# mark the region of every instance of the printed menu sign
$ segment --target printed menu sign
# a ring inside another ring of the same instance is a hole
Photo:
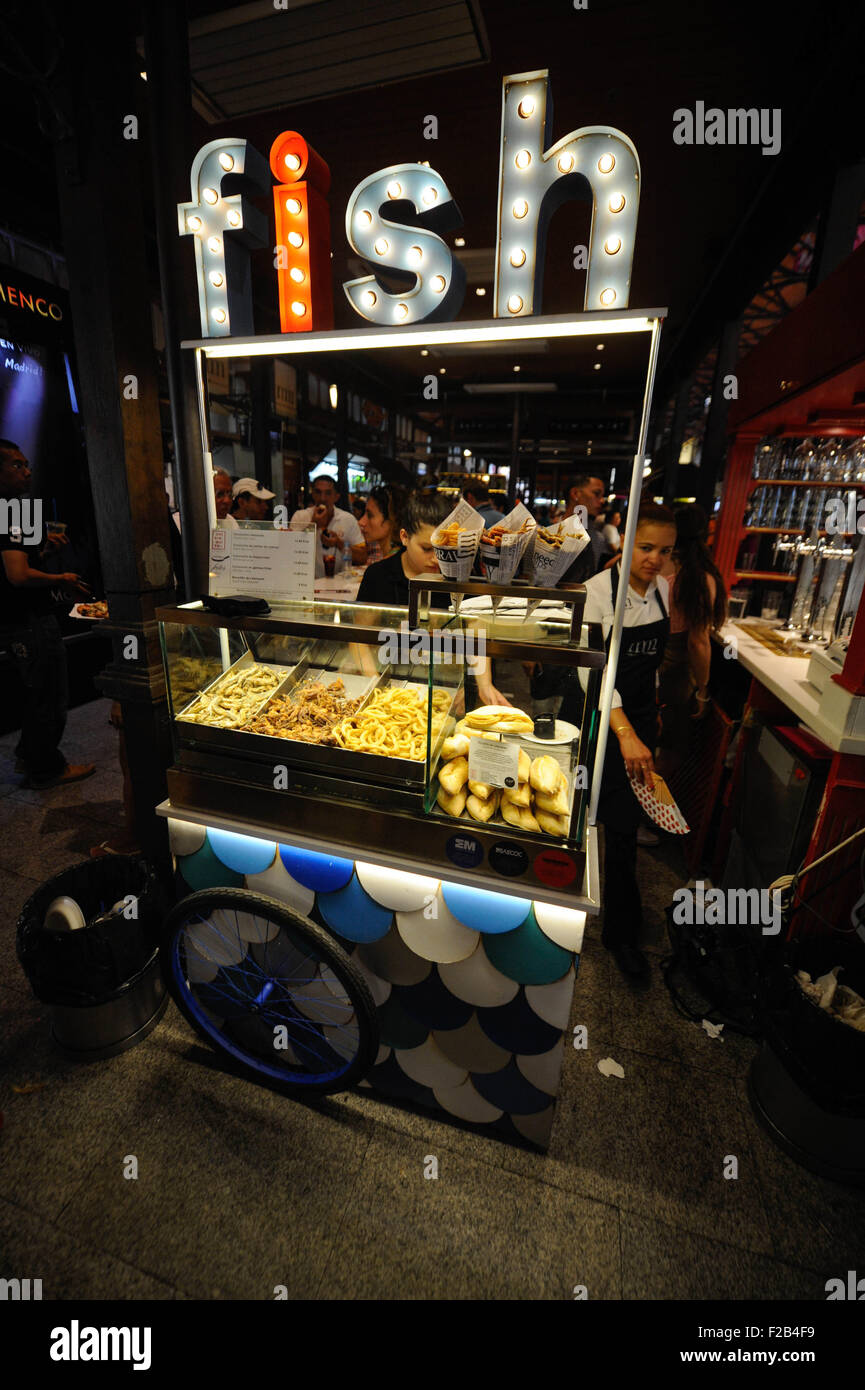
[[[314,600],[315,531],[288,531],[265,527],[241,527],[233,530],[214,529],[211,534],[209,578],[209,592],[214,598],[237,594],[273,599]]]
[[[470,740],[469,763],[469,780],[483,782],[493,787],[510,788],[516,787],[518,783],[519,746],[515,743],[500,741],[494,741],[475,737]]]

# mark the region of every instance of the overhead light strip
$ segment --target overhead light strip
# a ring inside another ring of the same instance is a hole
[[[306,355],[312,353],[471,344],[528,342],[540,339],[564,339],[598,334],[630,334],[651,331],[654,325],[665,317],[666,310],[628,311],[612,316],[594,312],[579,316],[544,316],[516,321],[490,320],[479,323],[457,323],[443,326],[423,325],[412,327],[379,329],[373,328],[318,333],[189,340],[182,342],[183,349],[201,349],[206,358]]]

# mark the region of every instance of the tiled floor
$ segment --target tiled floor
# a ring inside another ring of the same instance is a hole
[[[862,1263],[865,1195],[814,1177],[783,1155],[755,1124],[744,1083],[754,1044],[733,1035],[716,1041],[673,1011],[657,967],[665,946],[663,909],[680,881],[674,850],[640,851],[653,975],[648,991],[626,985],[589,927],[570,1021],[588,1029],[588,1048],[568,1050],[550,1150],[543,1155],[378,1100],[362,1089],[303,1106],[225,1073],[172,1006],[147,1041],[118,1058],[86,1066],[60,1058],[50,1041],[48,1011],[33,998],[13,952],[18,908],[43,880],[80,859],[119,824],[121,784],[105,701],[72,712],[65,750],[74,759],[95,758],[100,770],[87,782],[49,793],[20,792],[12,767],[13,735],[0,744],[0,1277],[42,1278],[44,1298],[273,1298],[283,1286],[289,1298],[572,1299],[579,1284],[595,1299],[825,1299],[824,1281]],[[624,1079],[603,1077],[596,1063],[609,1055],[625,1067]],[[724,1177],[735,1156],[739,1177]]]

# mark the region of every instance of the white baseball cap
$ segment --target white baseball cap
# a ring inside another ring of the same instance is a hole
[[[263,499],[268,500],[274,498],[275,493],[266,489],[256,480],[252,478],[243,478],[234,483],[232,490],[232,495],[235,500],[243,493],[249,493],[259,499]]]

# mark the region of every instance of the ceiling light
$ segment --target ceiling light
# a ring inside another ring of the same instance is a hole
[[[472,458],[472,451],[467,448],[463,450],[463,458]]]
[[[601,366],[601,362],[596,362],[594,365],[594,370],[600,370]]]
[[[482,297],[486,295],[486,289],[483,287],[476,287],[476,295]]]
[[[514,365],[513,370],[516,373],[520,372],[522,366],[518,365]]]
[[[605,346],[604,343],[599,343],[597,344],[596,345],[596,350],[599,351],[603,351]]]
[[[424,347],[421,351],[420,355],[424,356],[428,356],[429,354],[429,350],[425,348]]]
[[[456,237],[454,243],[455,247],[460,248],[464,247],[466,245],[465,238],[460,236],[461,237]]]
[[[443,367],[439,369],[439,374],[442,375],[446,374],[446,368]]]

